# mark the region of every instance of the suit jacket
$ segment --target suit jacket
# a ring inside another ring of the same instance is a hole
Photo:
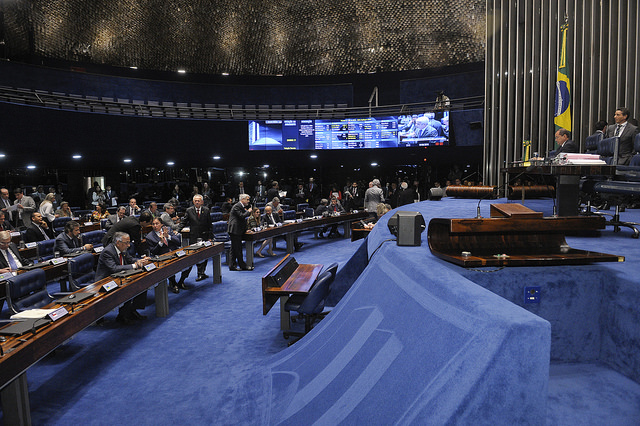
[[[10,243],[9,248],[18,259],[22,265],[29,265],[33,262],[31,262],[22,258],[19,252],[18,248],[14,243]],[[10,266],[9,265],[4,256],[1,252],[0,255],[0,269],[8,268]]]
[[[117,250],[114,244],[109,244],[100,254],[98,261],[95,277],[96,281],[100,280],[109,276],[112,274],[125,270],[133,269],[133,264],[136,259],[134,258],[126,251],[122,253],[123,257],[123,265],[121,265]]]
[[[114,234],[117,232],[123,232],[127,233],[130,237],[131,243],[137,249],[141,241],[141,227],[138,218],[131,216],[127,216],[117,223],[111,227],[102,239],[102,243],[105,247],[112,242]]]
[[[139,206],[135,206],[138,207],[137,209],[133,208],[133,209],[128,205],[126,206],[125,215],[128,216],[132,216],[140,214],[142,210]]]
[[[41,228],[39,229],[36,224],[32,223],[26,230],[25,235],[25,242],[29,243],[32,242],[36,242],[46,240],[40,229],[42,229],[49,238],[50,239],[55,239],[51,228]]]
[[[265,214],[264,215],[264,220],[267,225],[274,225],[277,223],[281,223],[282,221],[282,219],[280,215],[276,213],[272,213],[273,221],[272,219],[269,215]]]
[[[146,239],[149,250],[152,255],[162,255],[179,248],[181,244],[181,240],[179,235],[170,232],[167,240],[168,245],[162,244],[160,238],[155,231],[151,231],[146,235]]]
[[[627,122],[623,131],[619,136],[618,157],[618,165],[627,165],[629,164],[634,152],[633,145],[634,136],[638,133],[638,128],[628,122]],[[617,125],[608,125],[605,138],[614,137]]]
[[[210,214],[210,209],[204,206],[201,207],[201,213],[199,218],[194,207],[194,206],[187,208],[184,216],[181,221],[179,231],[186,227],[190,227],[189,238],[189,242],[192,244],[196,242],[198,238],[202,238],[203,240],[207,240],[211,239],[213,235],[212,228],[212,224]]]
[[[175,222],[171,216],[166,212],[163,212],[160,216],[160,218],[163,224],[168,227],[172,230],[178,230],[180,225],[180,222]]]
[[[246,218],[251,215],[251,210],[247,210],[241,202],[237,202],[232,208],[230,213],[228,225],[228,233],[235,235],[242,235],[247,231],[247,225]]]
[[[61,232],[56,238],[55,247],[56,250],[60,251],[61,254],[67,254],[84,250],[83,249],[83,246],[78,238],[72,238],[68,236],[65,232]]]
[[[365,193],[364,201],[364,205],[365,209],[369,212],[376,212],[377,205],[384,202],[384,198],[382,189],[374,185],[373,187],[367,189]]]
[[[574,141],[570,140],[565,141],[562,146],[558,147],[558,149],[554,152],[556,156],[561,153],[578,153],[579,151],[577,146]]]
[[[14,226],[7,220],[6,219],[0,224],[3,231],[11,231],[15,230]],[[7,217],[6,215],[5,213],[5,217]]]
[[[108,217],[105,226],[105,230],[107,230],[108,231],[112,226],[118,222],[118,219],[117,214],[113,214]]]
[[[335,205],[332,205],[330,202],[328,206],[327,207],[327,211],[331,214],[337,213],[341,213],[345,211],[345,210],[339,202]]]
[[[414,203],[415,198],[415,192],[412,187],[408,187],[406,190],[402,190],[398,192],[397,199],[397,206],[400,206],[409,204]]]
[[[14,200],[14,205],[20,204],[24,207],[21,211],[21,215],[23,224],[27,229],[31,224],[31,214],[35,211],[37,207],[35,202],[32,197],[24,195],[21,200]],[[14,219],[16,216],[16,212],[14,212]]]

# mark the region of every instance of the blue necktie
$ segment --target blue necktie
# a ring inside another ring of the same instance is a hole
[[[9,265],[12,270],[17,270],[18,268],[18,267],[15,261],[11,252],[10,252],[8,248],[6,251],[6,256],[8,260]]]

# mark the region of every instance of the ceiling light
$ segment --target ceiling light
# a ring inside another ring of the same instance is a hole
[[[78,154],[76,154],[71,157],[74,159],[81,159],[82,157],[82,155]]]
[[[128,158],[126,158],[122,161],[124,161],[124,163],[131,163],[132,160]]]

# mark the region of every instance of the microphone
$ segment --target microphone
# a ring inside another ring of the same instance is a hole
[[[510,179],[506,182],[503,182],[502,184],[495,187],[494,190],[486,194],[479,199],[477,206],[477,212],[476,219],[482,219],[480,207],[481,201],[485,199],[490,195],[495,195],[499,196],[500,192],[500,188],[504,186],[505,184],[508,185],[513,181],[517,179],[526,173],[532,171],[535,166],[530,166],[526,168],[526,169]]]

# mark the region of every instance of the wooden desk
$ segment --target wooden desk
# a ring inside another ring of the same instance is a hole
[[[99,230],[101,229],[101,225],[100,222],[91,222],[89,225],[89,222],[83,222],[81,223],[80,224],[80,232],[82,233]]]
[[[298,222],[286,224],[278,227],[267,228],[257,232],[251,231],[247,231],[243,237],[245,241],[246,256],[247,258],[246,262],[248,266],[253,266],[254,258],[254,246],[257,241],[261,241],[270,238],[281,236],[285,236],[288,254],[293,254],[295,250],[295,234],[313,228],[343,223],[344,237],[350,238],[351,232],[351,222],[355,220],[367,218],[369,213],[363,211],[356,213],[347,213],[335,216],[307,219]]]
[[[323,264],[297,264],[294,258],[288,254],[262,278],[263,315],[267,314],[279,298],[280,302],[281,330],[288,330],[290,327],[290,313],[284,310],[284,306],[290,295],[295,294],[308,294],[316,280],[323,267]]]
[[[614,176],[616,167],[608,165],[543,165],[537,166],[533,165],[528,167],[520,166],[513,166],[501,169],[501,172],[506,173],[507,178],[504,182],[510,182],[511,176],[520,175],[544,175],[553,176],[556,181],[556,203],[558,216],[577,216],[579,212],[579,185],[581,176]],[[521,192],[523,197],[525,192]]]
[[[4,420],[5,424],[30,424],[28,391],[25,373],[27,369],[74,335],[122,304],[155,285],[156,309],[156,316],[166,316],[168,309],[166,279],[171,276],[210,257],[214,257],[214,273],[213,282],[221,282],[221,266],[220,257],[224,247],[222,243],[214,243],[210,247],[206,247],[182,257],[162,262],[159,267],[152,271],[133,276],[128,279],[120,279],[106,278],[79,290],[75,293],[90,293],[94,296],[77,305],[73,312],[57,321],[39,328],[35,334],[27,334],[17,337],[7,337],[6,342],[0,342],[0,347],[3,353],[0,357],[0,385]],[[108,293],[99,292],[102,285],[113,280],[119,284],[118,288]],[[166,309],[162,307],[158,310],[158,303],[166,305]],[[47,307],[60,306],[54,302]]]
[[[568,246],[565,239],[565,232],[579,230],[596,230],[605,228],[605,220],[602,216],[570,217],[542,217],[542,213],[533,211],[519,204],[491,204],[492,218],[451,219],[435,218],[429,222],[428,235],[429,247],[435,256],[455,264],[466,267],[499,266],[540,266],[566,264],[584,264],[594,262],[612,262],[625,261],[623,256],[574,249]]]

